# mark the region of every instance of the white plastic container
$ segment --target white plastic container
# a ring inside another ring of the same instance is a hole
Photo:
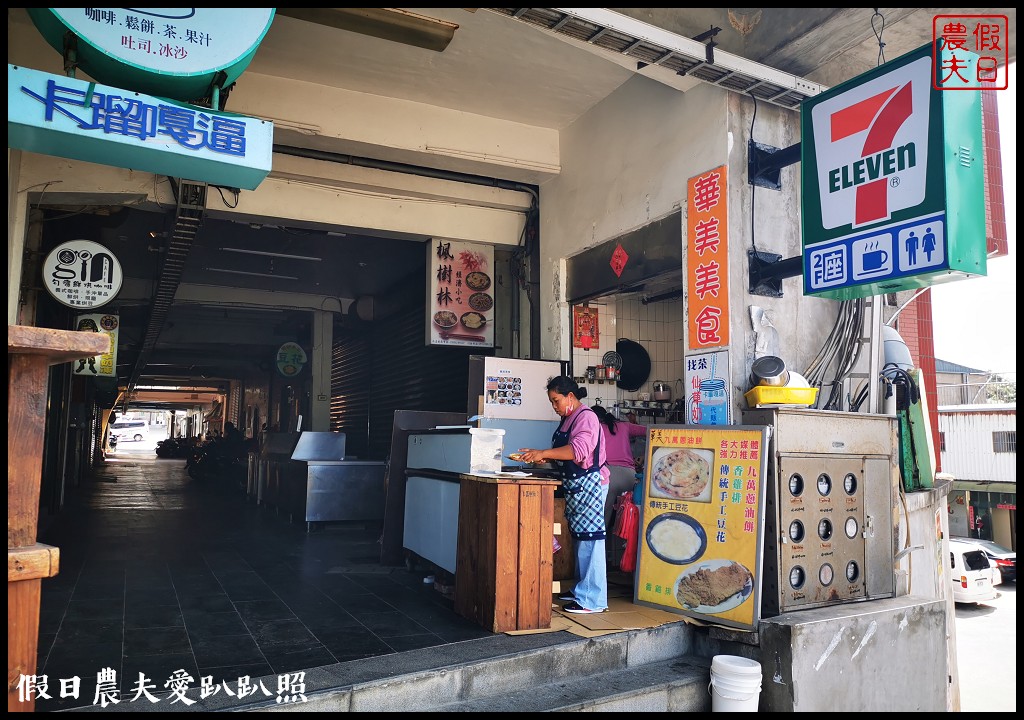
[[[504,429],[486,428],[470,428],[471,444],[470,473],[500,473],[502,461]]]
[[[715,655],[712,660],[710,689],[712,696],[712,712],[757,712],[762,679],[761,666],[759,662],[739,656],[725,655]]]

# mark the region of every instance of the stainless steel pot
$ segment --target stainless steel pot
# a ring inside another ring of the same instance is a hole
[[[662,381],[655,381],[652,385],[652,396],[655,401],[666,402],[671,401],[671,397],[672,389],[670,384]]]
[[[790,378],[784,362],[781,358],[774,356],[763,356],[752,361],[750,382],[755,386],[759,385],[763,386],[778,387],[786,386]]]

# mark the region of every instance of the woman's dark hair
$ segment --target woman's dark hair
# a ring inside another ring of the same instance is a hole
[[[562,395],[573,394],[577,399],[581,400],[587,396],[587,392],[586,388],[580,387],[571,377],[563,376],[557,376],[549,380],[546,387],[548,391],[554,391]]]
[[[609,432],[614,435],[616,432],[616,426],[618,421],[613,414],[609,412],[601,405],[596,405],[592,408],[598,416],[599,421],[606,425],[609,429]]]

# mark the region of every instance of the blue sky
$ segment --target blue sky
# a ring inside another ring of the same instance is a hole
[[[1016,373],[1016,212],[1016,174],[1016,63],[1008,67],[1008,89],[997,92],[1002,150],[1003,180],[1010,255],[989,260],[987,277],[953,282],[933,287],[932,292],[936,358],[987,371],[999,373]]]

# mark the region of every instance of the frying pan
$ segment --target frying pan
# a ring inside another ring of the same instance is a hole
[[[651,362],[649,354],[643,346],[632,340],[619,338],[616,345],[616,352],[622,357],[617,386],[629,392],[637,391],[648,379],[651,369]]]

